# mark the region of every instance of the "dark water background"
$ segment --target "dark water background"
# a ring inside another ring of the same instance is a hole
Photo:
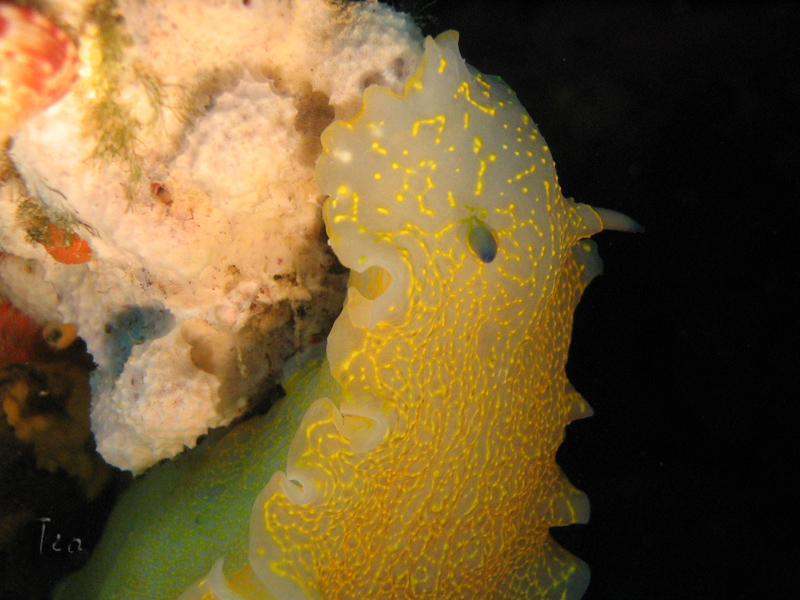
[[[427,9],[439,19],[433,30],[459,29],[463,56],[482,72],[498,74],[514,89],[551,146],[565,194],[590,204],[623,211],[648,228],[641,237],[611,232],[597,236],[606,272],[591,285],[579,306],[568,371],[573,383],[596,410],[595,416],[572,425],[558,457],[574,484],[588,493],[592,503],[591,523],[554,532],[563,545],[592,565],[592,582],[585,600],[797,598],[800,587],[800,555],[796,525],[798,458],[798,305],[796,293],[800,271],[796,238],[800,198],[800,11],[797,4],[713,3],[588,3],[460,1],[436,3]]]

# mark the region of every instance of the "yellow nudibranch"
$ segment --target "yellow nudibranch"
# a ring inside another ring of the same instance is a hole
[[[147,475],[119,506],[87,570],[68,581],[56,598],[176,597],[189,598],[369,599],[580,598],[589,582],[588,567],[552,541],[548,528],[588,520],[588,500],[567,481],[554,460],[566,423],[592,411],[566,379],[565,369],[574,309],[584,288],[602,267],[594,245],[584,239],[604,228],[639,230],[628,217],[563,198],[546,142],[511,90],[501,80],[477,73],[461,59],[454,31],[427,40],[421,64],[400,95],[380,86],[366,89],[363,110],[351,120],[334,122],[322,135],[323,153],[317,162],[317,184],[327,199],[323,212],[332,247],[351,274],[347,302],[327,341],[327,359],[299,360],[286,383],[287,396],[267,415],[243,425],[218,442]],[[242,513],[251,510],[249,530]]]

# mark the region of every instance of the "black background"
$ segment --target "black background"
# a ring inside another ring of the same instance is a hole
[[[592,581],[585,600],[798,598],[800,561],[796,528],[798,459],[797,313],[798,253],[796,238],[800,192],[800,59],[795,40],[800,34],[800,13],[796,4],[587,3],[440,1],[421,11],[438,19],[427,31],[460,30],[462,55],[482,72],[500,75],[513,88],[550,144],[564,192],[579,201],[624,212],[647,227],[644,236],[607,232],[596,237],[606,270],[588,289],[578,309],[568,372],[573,383],[596,410],[595,416],[571,425],[558,459],[574,484],[588,493],[593,506],[590,524],[556,530],[553,536],[592,567]]]

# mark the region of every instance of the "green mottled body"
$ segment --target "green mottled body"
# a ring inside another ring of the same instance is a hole
[[[227,566],[236,569],[246,567],[249,535],[249,521],[254,499],[267,483],[272,473],[284,466],[289,445],[308,405],[321,395],[325,395],[334,383],[327,369],[320,369],[324,344],[311,352],[300,364],[293,362],[286,368],[295,374],[284,384],[288,394],[266,414],[238,425],[224,436],[206,440],[194,450],[149,471],[124,494],[107,525],[106,532],[86,568],[67,579],[55,597],[59,600],[116,600],[176,598],[211,567],[220,554],[227,557]]]

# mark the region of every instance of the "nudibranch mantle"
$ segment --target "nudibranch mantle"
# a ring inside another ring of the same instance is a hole
[[[173,507],[175,517],[157,516],[162,528],[189,527],[185,544],[164,530],[165,545],[151,536],[127,537],[116,563],[133,558],[141,580],[171,567],[135,555],[143,543],[154,556],[164,548],[183,548],[183,558],[162,552],[171,565],[193,565],[207,573],[181,596],[181,600],[427,598],[434,599],[503,598],[578,599],[589,584],[588,566],[555,544],[547,529],[589,519],[588,499],[568,482],[554,460],[567,423],[592,411],[567,380],[565,370],[574,310],[585,287],[602,267],[595,245],[586,238],[605,228],[638,229],[628,217],[574,202],[561,194],[551,154],[531,119],[502,80],[475,72],[460,56],[454,31],[426,40],[423,61],[400,95],[380,87],[367,88],[362,111],[349,121],[336,121],[322,133],[323,152],[316,165],[318,188],[328,196],[323,213],[333,249],[351,273],[347,301],[327,341],[327,360],[307,363],[288,375],[285,398],[267,417],[268,436],[231,433],[233,440],[203,482],[209,493],[186,492],[199,486],[196,475],[147,495]],[[233,485],[237,463],[250,474],[253,464],[272,475],[255,500],[250,520],[249,556],[245,558],[214,505],[216,493],[254,496],[254,481]],[[216,519],[222,523],[213,541],[205,531]],[[102,597],[128,597],[116,575],[119,591]],[[214,547],[224,555],[211,566]],[[123,573],[131,586],[138,575]]]
[[[279,598],[578,598],[588,583],[588,567],[553,543],[547,528],[588,520],[587,498],[570,485],[554,461],[566,422],[588,414],[589,408],[567,381],[565,369],[573,311],[582,290],[601,266],[593,245],[581,241],[604,227],[598,212],[561,196],[552,157],[540,133],[511,90],[498,79],[475,72],[460,58],[455,31],[427,39],[422,64],[399,95],[380,86],[366,89],[363,110],[352,120],[333,123],[322,135],[324,152],[317,163],[317,186],[329,197],[323,211],[332,247],[343,264],[352,270],[347,302],[328,339],[328,357],[332,374],[341,387],[341,397],[312,404],[290,449],[286,471],[275,474],[255,503],[250,561],[257,574]],[[476,255],[467,238],[474,218],[497,239],[496,255],[488,262]]]

